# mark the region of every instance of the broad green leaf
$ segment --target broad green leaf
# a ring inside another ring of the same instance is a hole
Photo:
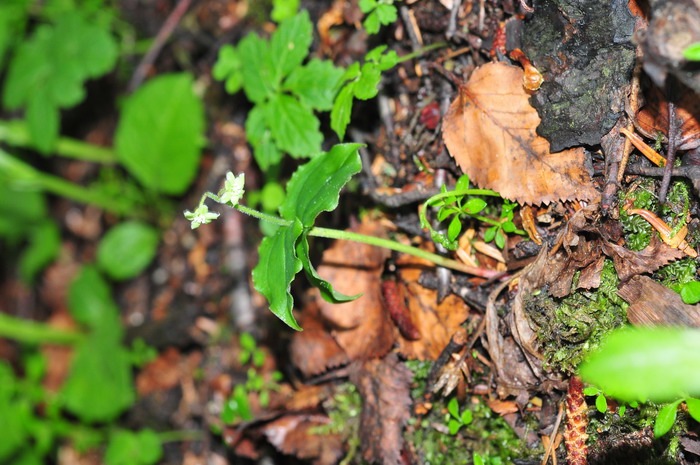
[[[262,39],[255,34],[249,34],[238,43],[238,51],[242,65],[242,71],[243,87],[247,97],[251,101],[258,104],[263,102],[268,98],[275,94],[278,85],[273,81],[273,72],[268,63],[269,47],[266,41]]]
[[[379,22],[383,25],[387,25],[391,24],[397,20],[397,8],[393,4],[379,3],[374,11],[378,18]]]
[[[331,113],[331,127],[336,133],[341,141],[344,139],[345,132],[351,118],[353,101],[356,83],[357,82],[350,82],[342,88],[335,100]]]
[[[271,18],[276,22],[280,22],[285,20],[295,15],[299,8],[300,0],[273,0],[273,9],[271,13]]]
[[[363,13],[368,13],[377,7],[377,0],[360,0],[358,4],[358,5],[360,9]]]
[[[61,243],[60,232],[56,223],[49,219],[46,219],[30,231],[29,236],[29,245],[22,253],[19,265],[20,275],[22,279],[25,283],[31,283],[37,274],[57,256],[59,252]]]
[[[110,328],[113,333],[111,340],[119,340],[121,336],[121,326],[119,322],[119,311],[111,295],[110,288],[94,266],[84,266],[70,284],[68,291],[68,305],[71,315],[77,322],[93,329],[100,327]]]
[[[460,416],[460,420],[462,424],[467,425],[471,423],[473,419],[473,412],[470,410],[464,410]]]
[[[337,92],[337,88],[344,73],[343,69],[334,67],[333,62],[314,59],[304,66],[295,68],[284,82],[283,89],[293,93],[297,96],[302,103],[311,108],[319,110],[327,111],[332,109],[335,96]]]
[[[700,302],[700,282],[696,281],[694,281],[683,284],[680,290],[680,294],[684,303],[689,304],[695,304]]]
[[[286,197],[286,194],[283,187],[278,182],[269,181],[263,187],[260,198],[263,211],[268,212],[276,212]]]
[[[498,228],[499,227],[495,226],[488,229],[484,232],[484,241],[486,242],[490,242],[495,238]]]
[[[502,224],[502,228],[504,232],[509,233],[515,232],[517,228],[513,222],[509,220],[503,223]]]
[[[40,192],[36,190],[20,190],[11,185],[5,178],[2,167],[2,163],[0,163],[0,237],[7,239],[11,245],[23,239],[35,225],[43,221],[47,215],[47,210],[44,195]]]
[[[172,74],[159,76],[148,83],[126,100],[116,134],[115,148],[117,156],[129,171],[146,187],[165,194],[181,194],[186,190],[196,174],[204,141],[204,109],[201,101],[194,93],[192,76],[188,74]]]
[[[301,261],[305,272],[310,282],[314,287],[318,288],[323,299],[331,303],[342,303],[352,301],[362,296],[362,294],[351,296],[346,295],[337,291],[333,288],[332,284],[320,277],[311,263],[309,255],[309,247],[306,235],[302,235],[297,244],[296,252],[298,257]]]
[[[456,397],[453,397],[448,403],[447,408],[450,415],[456,419],[460,419],[459,410],[459,406],[458,401]]]
[[[376,10],[367,15],[363,22],[363,26],[368,34],[375,34],[379,32],[381,26],[379,17]]]
[[[464,190],[469,189],[469,185],[470,181],[468,174],[464,174],[458,179],[455,186],[455,190],[459,191],[460,190]]]
[[[607,402],[605,396],[601,394],[600,394],[596,397],[595,406],[596,404],[596,409],[601,413],[605,413],[607,410]]]
[[[291,96],[283,94],[278,94],[271,98],[266,107],[266,118],[277,146],[282,150],[297,158],[308,157],[320,152],[323,135],[319,130],[320,122],[310,109]]]
[[[586,396],[596,396],[600,394],[600,390],[598,388],[591,386],[590,386],[583,389],[583,394]]]
[[[462,228],[461,218],[456,214],[451,221],[448,227],[448,240],[452,241],[456,240],[460,233]]]
[[[700,399],[694,398],[687,398],[685,401],[688,411],[688,412],[695,421],[700,422]]]
[[[697,355],[700,351],[700,330],[687,328],[628,328],[613,331],[598,351],[590,355],[589,359],[580,366],[579,371],[581,376],[585,381],[598,387],[609,396],[628,402],[638,400],[642,401],[665,402],[688,396],[697,396],[700,392],[700,359]]]
[[[247,137],[254,149],[254,156],[258,164],[263,171],[267,171],[269,167],[278,164],[281,160],[283,155],[274,143],[272,139],[272,135],[267,118],[267,112],[266,107],[268,104],[263,103],[257,105],[250,111],[246,120],[246,131]]]
[[[473,465],[485,465],[484,458],[483,460],[482,456],[476,453],[474,453],[473,456]]]
[[[7,51],[11,49],[14,44],[19,41],[23,34],[27,22],[28,10],[27,5],[31,2],[28,0],[5,0],[0,5],[0,69],[2,69]]]
[[[274,235],[264,238],[259,247],[259,262],[252,272],[254,288],[266,297],[270,305],[270,310],[285,323],[294,329],[301,330],[292,313],[293,305],[293,299],[290,292],[291,281],[302,268],[302,263],[297,257],[295,251],[297,239],[301,235],[303,228],[300,220],[294,220],[293,225],[280,227]]]
[[[375,97],[378,93],[378,86],[381,79],[381,72],[374,63],[363,63],[360,76],[356,83],[354,90],[354,96],[362,100],[367,100]]]
[[[115,419],[134,402],[135,396],[129,355],[119,341],[114,339],[107,328],[92,331],[83,343],[79,344],[72,360],[69,376],[62,388],[61,395],[66,408],[85,422],[109,422]]]
[[[225,81],[225,88],[228,93],[233,94],[239,91],[243,84],[243,77],[242,70],[243,64],[236,48],[229,43],[221,47],[217,61],[212,71],[213,77],[220,81]]]
[[[47,152],[52,149],[58,135],[58,109],[72,106],[83,100],[85,93],[83,83],[87,79],[99,76],[110,70],[117,61],[117,45],[108,30],[84,17],[79,9],[56,16],[54,24],[44,24],[36,28],[34,34],[18,48],[10,63],[3,98],[5,106],[11,109],[27,106],[27,119],[33,141],[40,150]]]
[[[469,199],[464,206],[464,208],[468,213],[472,214],[476,214],[482,211],[487,205],[487,204],[483,199],[476,197]]]
[[[455,435],[459,430],[462,427],[462,423],[457,420],[453,419],[450,419],[448,423],[448,428],[449,432],[451,435]]]
[[[654,436],[657,438],[664,435],[672,428],[677,416],[677,407],[683,399],[679,399],[665,406],[659,411],[655,420],[654,429]]]
[[[110,434],[109,440],[104,458],[107,465],[150,465],[155,463],[161,458],[163,453],[161,442],[156,432],[150,429],[143,429],[137,432],[119,429],[114,431]]]
[[[272,80],[278,85],[294,69],[300,66],[307,54],[313,38],[312,33],[313,26],[309,18],[308,12],[305,10],[300,12],[295,16],[283,21],[278,28],[272,35],[270,42],[270,52],[268,56],[269,66],[272,71]]]
[[[700,42],[696,42],[686,47],[683,51],[683,55],[686,60],[696,61],[700,61]]]
[[[159,239],[158,230],[144,223],[136,221],[128,221],[120,224],[109,230],[100,241],[97,251],[97,264],[108,276],[116,280],[122,280],[134,277],[140,273],[152,260],[155,255]]]
[[[334,210],[338,204],[340,191],[353,175],[360,171],[361,163],[358,151],[362,144],[339,144],[332,147],[330,151],[319,155],[297,169],[288,183],[287,188],[287,197],[280,209],[281,215],[286,219],[291,220],[298,219],[304,227],[312,227],[316,218],[321,212]]]

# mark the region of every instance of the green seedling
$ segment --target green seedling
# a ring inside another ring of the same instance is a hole
[[[599,389],[593,386],[589,386],[583,389],[584,396],[595,397],[595,404],[596,408],[600,413],[605,414],[608,410],[608,406],[606,397],[604,393]],[[639,406],[638,402],[633,401],[620,405],[617,412],[620,417],[624,416],[628,406],[633,408],[637,408]]]
[[[449,414],[448,418],[448,427],[450,435],[456,435],[461,428],[470,424],[473,419],[473,415],[472,410],[466,409],[461,412],[459,410],[459,404],[457,398],[452,398],[448,404],[447,409]]]
[[[205,202],[207,198],[231,206],[239,211],[279,226],[274,234],[264,238],[259,248],[259,262],[253,271],[254,287],[267,298],[272,312],[289,326],[301,330],[292,313],[293,299],[290,290],[291,283],[299,271],[303,268],[310,282],[319,289],[323,298],[330,302],[338,303],[353,300],[361,296],[347,296],[334,290],[333,286],[318,275],[310,260],[308,240],[310,236],[350,240],[386,248],[424,258],[438,265],[481,276],[495,276],[496,272],[466,266],[454,260],[394,241],[347,231],[315,227],[316,218],[321,212],[334,210],[338,205],[340,189],[362,168],[358,151],[360,144],[338,144],[327,153],[318,155],[297,170],[289,181],[285,200],[279,209],[280,216],[269,215],[239,204],[243,194],[244,176],[228,173],[223,188],[217,195],[210,192],[204,193],[195,211],[186,211],[185,216],[191,223],[193,229],[210,222],[218,217],[219,213],[211,212]]]
[[[394,23],[397,19],[397,8],[394,4],[396,0],[360,0],[359,5],[361,11],[367,15],[363,22],[363,25],[368,34],[375,34],[380,31],[380,27]]]
[[[526,234],[525,231],[519,230],[513,222],[514,210],[518,204],[503,199],[499,221],[489,218],[480,214],[489,204],[479,196],[501,197],[497,192],[487,189],[477,189],[469,187],[469,178],[466,174],[459,178],[453,191],[448,191],[444,185],[441,189],[441,193],[431,197],[424,203],[420,213],[421,226],[428,229],[434,242],[439,243],[449,250],[456,250],[458,246],[457,240],[462,230],[462,220],[466,217],[476,219],[492,226],[484,232],[484,242],[494,241],[501,250],[506,244],[506,233]],[[427,217],[427,211],[430,207],[438,207],[437,218],[441,223],[449,220],[447,231],[443,233],[434,229]]]

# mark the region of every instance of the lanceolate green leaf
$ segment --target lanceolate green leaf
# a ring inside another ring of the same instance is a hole
[[[630,328],[616,331],[611,334],[598,352],[594,353],[579,369],[581,377],[587,382],[596,386],[608,395],[625,401],[646,400],[657,402],[665,402],[688,396],[697,397],[700,391],[700,330],[687,328]]]
[[[340,189],[362,168],[358,150],[361,144],[337,144],[327,153],[321,154],[302,166],[294,174],[287,185],[287,197],[280,209],[281,216],[289,220],[299,219],[305,228],[313,226],[315,219],[321,212],[334,210],[338,204]]]
[[[672,427],[675,422],[677,414],[677,407],[683,399],[679,399],[665,406],[658,412],[654,426],[654,434],[657,438],[666,434]]]
[[[295,252],[297,240],[302,233],[303,227],[299,220],[295,219],[292,225],[280,227],[275,235],[264,238],[259,248],[259,262],[253,271],[253,282],[256,290],[265,296],[270,304],[270,310],[285,323],[294,329],[301,330],[292,313],[293,305],[293,299],[290,292],[290,285],[295,276],[302,268],[302,264]]]
[[[295,16],[282,22],[279,27],[273,34],[270,41],[270,53],[268,57],[268,65],[273,72],[272,79],[277,85],[294,69],[300,66],[307,54],[312,41],[312,32],[313,26],[311,22],[307,11],[302,11]],[[260,56],[256,59],[260,60]]]
[[[310,109],[291,96],[284,94],[277,94],[268,103],[266,109],[266,118],[272,132],[272,136],[279,148],[287,152],[294,157],[306,157],[320,152],[323,136],[319,129],[320,122]]]
[[[192,76],[185,74],[170,74],[155,78],[140,89],[126,102],[116,134],[116,150],[118,158],[140,182],[151,189],[167,194],[180,194],[187,188],[195,175],[199,164],[201,148],[204,142],[204,112],[202,103],[194,93]]]
[[[351,118],[353,102],[355,82],[350,82],[342,88],[335,100],[331,113],[331,127],[336,133],[341,141],[344,139],[345,132]]]
[[[307,277],[313,286],[318,288],[323,299],[331,303],[342,303],[354,300],[362,296],[362,294],[358,294],[353,296],[349,296],[336,291],[330,283],[320,277],[310,261],[308,241],[306,235],[302,235],[297,244],[297,255],[301,261]]]

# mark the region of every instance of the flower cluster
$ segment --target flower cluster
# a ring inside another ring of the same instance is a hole
[[[245,175],[242,173],[236,177],[232,172],[228,172],[223,187],[218,196],[211,193],[207,193],[203,196],[199,206],[193,212],[188,210],[184,211],[184,215],[191,223],[191,228],[195,229],[203,224],[207,224],[218,218],[220,213],[210,212],[208,207],[204,202],[207,196],[220,203],[227,204],[233,207],[236,206],[244,194]]]

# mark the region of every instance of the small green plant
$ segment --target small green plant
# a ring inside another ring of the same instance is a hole
[[[449,414],[448,418],[448,427],[450,435],[455,435],[461,428],[470,424],[473,419],[473,412],[467,408],[461,412],[459,410],[459,404],[457,398],[453,398],[448,402],[447,409]]]
[[[525,231],[519,230],[513,222],[515,208],[517,204],[508,200],[504,199],[501,208],[500,218],[495,220],[479,214],[488,206],[486,201],[479,196],[501,197],[497,192],[487,189],[481,189],[469,188],[469,175],[463,175],[458,180],[453,191],[447,191],[446,187],[442,185],[441,192],[425,201],[420,212],[420,218],[421,226],[428,229],[434,242],[439,243],[449,250],[455,250],[458,245],[457,240],[462,230],[462,221],[466,216],[491,225],[484,233],[484,242],[495,241],[496,245],[501,249],[505,246],[507,233],[526,234]],[[427,211],[429,207],[438,207],[437,218],[440,222],[449,220],[447,231],[443,233],[434,229],[427,217]]]
[[[363,22],[363,25],[368,34],[375,34],[379,31],[381,26],[392,24],[397,20],[397,8],[394,4],[396,0],[360,0],[359,5],[361,11],[367,15]]]
[[[608,410],[607,399],[603,391],[593,386],[589,386],[583,389],[584,395],[596,398],[595,403],[596,409],[601,413],[605,414]],[[624,416],[628,406],[636,409],[639,405],[639,403],[635,401],[631,401],[631,402],[620,405],[617,412],[620,417]]]
[[[700,282],[696,281],[691,281],[683,284],[680,290],[680,294],[684,303],[689,304],[695,304],[700,302]]]
[[[220,416],[223,424],[232,424],[238,421],[249,421],[253,419],[250,398],[251,394],[256,394],[258,398],[258,403],[263,409],[269,405],[271,392],[279,389],[279,383],[283,376],[281,372],[277,371],[272,372],[270,379],[266,379],[258,370],[264,365],[266,356],[265,352],[259,348],[253,336],[244,332],[239,337],[240,352],[239,361],[242,365],[251,364],[246,373],[246,382],[234,386],[232,393],[224,405]]]
[[[225,81],[226,90],[230,93],[236,93],[242,88],[249,100],[255,104],[246,121],[246,134],[254,150],[254,156],[262,170],[266,171],[280,162],[284,152],[296,158],[303,158],[320,151],[323,136],[320,130],[320,122],[313,111],[327,111],[331,109],[343,71],[328,61],[314,59],[302,65],[308,54],[312,39],[313,26],[306,11],[302,11],[295,16],[285,19],[267,41],[254,34],[249,34],[235,46],[229,45],[222,47],[212,75],[217,79]]]
[[[272,312],[289,326],[301,330],[292,313],[293,300],[290,290],[291,283],[297,274],[303,268],[310,282],[319,289],[323,298],[330,302],[338,303],[353,300],[361,296],[347,296],[334,290],[333,286],[319,276],[310,261],[308,240],[309,236],[351,240],[390,249],[424,258],[442,266],[482,275],[493,275],[484,270],[467,267],[453,260],[413,247],[390,240],[346,231],[315,227],[314,222],[321,212],[334,210],[338,204],[340,189],[362,168],[358,150],[361,144],[340,144],[334,146],[328,153],[320,154],[302,166],[294,173],[287,186],[287,195],[279,210],[281,217],[266,214],[239,204],[243,194],[244,178],[228,172],[224,186],[218,195],[206,191],[194,211],[186,211],[185,216],[191,223],[193,229],[210,222],[218,217],[218,213],[210,212],[204,201],[208,198],[230,206],[242,212],[277,225],[277,231],[272,235],[264,238],[259,248],[259,262],[253,271],[254,287],[267,298]]]

